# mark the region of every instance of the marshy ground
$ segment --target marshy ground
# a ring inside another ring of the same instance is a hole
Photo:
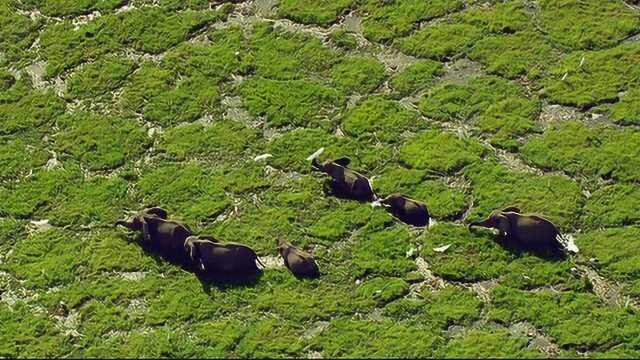
[[[260,0],[219,3],[202,0],[4,0],[0,8],[0,357],[197,357],[431,357],[640,357],[640,17],[639,6],[624,0],[393,0]],[[200,282],[196,276],[139,248],[136,234],[112,226],[115,220],[146,205],[160,205],[197,232],[251,245],[268,266],[256,283],[223,285]],[[304,158],[324,146],[324,158],[351,157],[353,168],[372,178],[379,195],[399,191],[427,203],[436,223],[426,231],[400,224],[378,207],[323,196],[321,178]],[[532,255],[510,253],[495,243],[489,231],[469,232],[464,225],[508,204],[545,215],[574,238],[582,252],[563,261],[549,261]],[[324,274],[319,280],[298,281],[283,267],[275,249],[281,238],[313,252]]]

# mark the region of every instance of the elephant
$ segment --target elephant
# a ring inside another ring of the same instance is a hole
[[[482,221],[474,221],[468,224],[469,229],[474,226],[478,226],[498,229],[500,238],[506,246],[519,248],[543,253],[547,255],[564,255],[563,246],[559,240],[562,235],[556,226],[550,221],[537,215],[531,214],[521,214],[520,208],[514,207],[509,207],[502,210],[496,210],[486,219]]]
[[[117,220],[116,225],[120,225],[132,230],[137,230],[142,231],[142,244],[157,250],[164,256],[178,260],[182,260],[186,259],[186,254],[183,246],[184,242],[192,233],[190,229],[185,225],[177,221],[167,220],[167,211],[161,208],[156,207],[145,209],[139,212],[131,221]]]
[[[378,204],[382,205],[386,210],[405,223],[418,227],[428,226],[430,219],[428,210],[426,204],[413,199],[411,199],[399,193],[393,193],[385,198],[374,203],[374,206]]]
[[[347,167],[350,162],[349,158],[344,157],[333,161],[327,161],[321,164],[314,158],[312,161],[312,169],[323,172],[331,177],[330,187],[329,192],[336,196],[356,200],[363,202],[368,202],[376,200],[377,198],[373,190],[369,179],[355,171],[348,168]]]
[[[316,278],[320,276],[320,272],[313,256],[306,252],[299,249],[288,242],[280,240],[278,247],[278,250],[284,261],[285,266],[292,272],[295,277],[300,278]]]
[[[225,243],[221,243],[209,236],[189,236],[184,242],[183,246],[191,261],[198,271],[212,275],[248,275],[260,272],[256,262],[264,268],[264,264],[259,259],[254,250],[247,246],[242,244],[229,242]]]

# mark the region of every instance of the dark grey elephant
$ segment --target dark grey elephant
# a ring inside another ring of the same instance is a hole
[[[355,171],[346,167],[350,163],[350,159],[344,157],[333,161],[327,161],[323,163],[319,163],[315,157],[312,161],[312,166],[314,170],[323,172],[332,178],[329,184],[330,189],[328,189],[330,193],[338,197],[352,199],[364,202],[374,201],[376,197],[370,183],[369,179]]]
[[[299,249],[288,242],[280,240],[278,247],[278,250],[284,261],[285,266],[298,278],[316,278],[320,276],[320,272],[313,256],[306,252]]]
[[[208,275],[216,275],[239,276],[254,274],[259,272],[258,264],[264,267],[254,250],[245,245],[237,243],[221,243],[209,236],[189,236],[183,243],[184,250],[189,254],[189,258],[196,269]]]

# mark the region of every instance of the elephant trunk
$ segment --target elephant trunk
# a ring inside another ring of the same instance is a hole
[[[116,226],[120,225],[130,229],[134,229],[132,228],[134,227],[132,222],[128,222],[124,220],[117,220],[115,224]]]
[[[313,158],[311,162],[312,166],[313,169],[315,170],[322,171],[322,167],[320,163],[318,162],[316,158]]]
[[[473,221],[468,224],[468,229],[471,229],[471,227],[476,226],[484,226],[483,222],[479,221]]]

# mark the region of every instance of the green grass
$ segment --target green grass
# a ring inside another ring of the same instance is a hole
[[[333,67],[331,71],[331,76],[334,83],[337,87],[349,93],[354,92],[362,94],[372,92],[380,86],[385,77],[385,69],[383,64],[372,58],[358,57],[350,57],[344,59]]]
[[[442,64],[431,60],[422,60],[408,66],[396,75],[389,81],[394,90],[398,92],[400,96],[408,96],[433,84],[438,76],[442,75],[444,71],[443,70]]]
[[[354,0],[325,1],[302,0],[285,0],[280,2],[278,12],[279,16],[290,19],[297,22],[305,24],[315,24],[323,26],[327,26],[336,21],[337,17],[353,4]]]

